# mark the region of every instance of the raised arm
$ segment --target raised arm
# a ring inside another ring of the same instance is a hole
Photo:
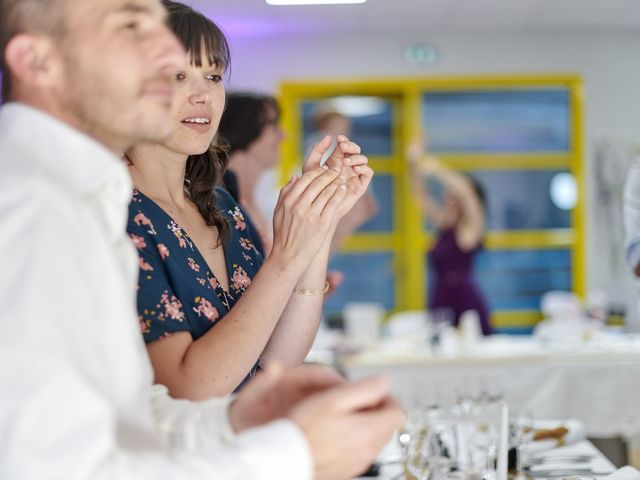
[[[452,169],[438,161],[435,157],[422,155],[426,148],[426,140],[421,140],[413,143],[408,150],[407,155],[409,163],[412,187],[419,199],[423,213],[431,218],[438,229],[449,228],[455,225],[457,242],[463,250],[470,250],[476,247],[481,240],[484,232],[485,218],[484,208],[468,177]],[[459,218],[456,218],[456,213],[451,208],[440,204],[430,195],[425,186],[425,178],[433,178],[444,186],[449,195],[453,196],[460,209]]]
[[[340,169],[346,181],[346,191],[332,218],[329,230],[318,253],[314,257],[298,281],[297,288],[292,294],[263,355],[263,361],[277,361],[290,366],[299,365],[305,358],[311,347],[316,335],[321,316],[324,299],[323,292],[327,276],[327,269],[333,238],[339,223],[362,197],[365,193],[373,176],[373,170],[367,165],[368,160],[361,152],[360,147],[345,136],[338,135],[336,148],[326,164],[332,168]],[[319,165],[324,150],[331,142],[331,137],[326,136],[319,145],[313,148],[302,171],[311,171]]]
[[[485,223],[485,217],[484,208],[477,193],[475,192],[470,179],[464,175],[436,161],[432,160],[426,163],[424,167],[428,174],[442,183],[450,194],[454,196],[460,208],[460,217],[456,225],[456,239],[460,248],[467,251],[476,248],[480,242],[484,233]]]
[[[438,230],[446,228],[450,226],[450,222],[451,214],[444,205],[439,202],[431,193],[428,189],[425,181],[429,173],[428,169],[425,168],[426,164],[424,153],[424,141],[420,140],[412,143],[407,150],[407,157],[409,170],[410,184],[414,195],[419,203],[422,214],[435,225]]]

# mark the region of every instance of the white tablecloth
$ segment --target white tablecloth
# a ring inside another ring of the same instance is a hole
[[[578,418],[584,422],[588,435],[595,437],[609,437],[640,432],[640,337],[622,336],[576,345],[556,346],[552,349],[539,345],[530,337],[497,336],[469,350],[453,355],[436,355],[425,349],[389,347],[379,347],[344,360],[343,367],[350,378],[360,378],[371,373],[386,372],[393,378],[395,395],[408,409],[423,402],[451,400],[456,393],[478,394],[483,390],[493,394],[502,394],[512,410],[526,410],[532,412],[535,418]]]
[[[593,472],[605,473],[609,474],[617,469],[591,442],[584,440],[571,445],[556,448],[545,452],[539,455],[551,458],[554,456],[571,455],[588,455],[593,457],[584,464],[576,465],[577,464],[570,465],[570,468],[590,468]],[[367,478],[376,478],[379,480],[387,480],[404,478],[402,474],[402,466],[396,463],[381,466],[379,477],[361,477],[362,479]],[[385,458],[395,458],[399,449],[394,445],[390,443],[379,457],[384,462]],[[594,475],[577,475],[580,477],[589,477]],[[537,477],[537,480],[544,480],[543,478]],[[572,475],[566,475],[567,477]]]

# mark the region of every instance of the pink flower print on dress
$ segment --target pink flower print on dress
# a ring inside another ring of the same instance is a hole
[[[167,247],[163,244],[158,244],[157,247],[159,253],[163,261],[164,260],[169,257],[170,253]]]
[[[233,210],[229,210],[228,213],[231,215],[235,222],[235,229],[238,230],[243,231],[246,229],[246,225],[244,217],[239,207],[237,205]]]
[[[144,320],[145,319],[141,316],[139,316],[139,322],[141,330],[141,333],[148,333],[150,330],[150,321]]]
[[[154,270],[152,266],[143,259],[145,258],[139,257],[139,268],[144,271],[152,271]]]
[[[237,266],[237,267],[234,271],[232,278],[233,287],[236,290],[246,289],[251,283],[251,279],[246,272],[241,266]]]
[[[130,234],[130,237],[134,245],[137,249],[143,249],[147,246],[145,241],[143,237],[134,234]]]
[[[190,268],[196,272],[200,272],[200,267],[193,258],[189,257],[188,258],[188,263]]]
[[[219,283],[215,277],[209,277],[209,283],[212,289],[216,290],[220,284]]]
[[[197,280],[200,285],[204,287],[206,284],[206,283],[205,279],[198,277]]]
[[[248,239],[244,237],[243,237],[239,240],[242,248],[249,251],[253,249],[254,249],[254,247],[251,241]]]
[[[139,226],[144,225],[150,228],[146,231],[152,235],[156,235],[157,233],[154,227],[152,222],[141,212],[140,212],[134,216],[134,222]]]
[[[176,222],[172,220],[167,226],[168,229],[175,235],[178,240],[179,245],[182,249],[187,247],[187,242],[182,230],[179,225],[175,223]]]
[[[160,303],[164,310],[164,314],[161,314],[161,319],[169,318],[173,320],[183,321],[185,319],[185,315],[182,309],[182,304],[178,298],[174,296],[169,297],[168,293],[166,290],[162,295],[160,299]]]
[[[219,318],[219,314],[216,308],[207,300],[199,296],[195,298],[196,305],[197,303],[197,308],[194,307],[193,309],[199,316],[203,316],[212,323]]]

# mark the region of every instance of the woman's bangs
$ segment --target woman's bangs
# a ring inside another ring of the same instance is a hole
[[[208,60],[210,66],[217,65],[223,72],[228,69],[230,62],[230,52],[227,40],[222,31],[210,20],[197,12],[179,11],[181,12],[170,12],[169,19],[169,26],[189,54],[191,64],[199,68],[203,66],[203,59]]]

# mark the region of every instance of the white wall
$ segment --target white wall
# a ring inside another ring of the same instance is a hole
[[[588,289],[601,288],[607,291],[613,300],[630,302],[635,295],[632,280],[625,267],[620,249],[620,228],[615,205],[611,208],[596,194],[595,181],[594,143],[607,139],[624,148],[640,143],[640,31],[560,33],[554,32],[524,33],[438,34],[432,35],[408,34],[353,36],[344,34],[307,37],[232,39],[233,57],[231,87],[237,89],[252,89],[275,92],[280,81],[316,78],[363,77],[410,75],[498,73],[528,73],[567,72],[580,74],[584,79],[587,150],[588,214]],[[437,64],[428,66],[409,64],[403,59],[403,48],[418,41],[433,44],[438,48],[440,58]]]

